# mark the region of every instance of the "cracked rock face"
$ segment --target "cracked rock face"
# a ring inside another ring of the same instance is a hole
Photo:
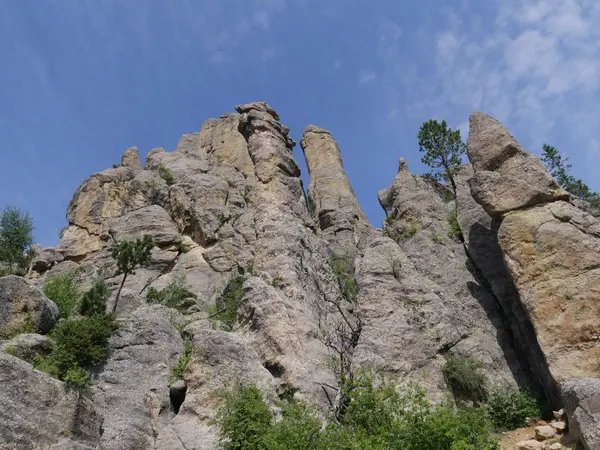
[[[120,241],[150,234],[155,242],[149,262],[126,277],[116,311],[119,330],[110,340],[111,353],[106,365],[93,374],[92,399],[83,398],[21,360],[0,352],[0,376],[9,388],[1,392],[0,447],[32,449],[126,449],[185,450],[218,448],[219,433],[214,421],[223,391],[243,382],[257,385],[272,408],[285,395],[332,411],[338,398],[339,371],[332,365],[333,344],[341,342],[340,324],[345,324],[347,371],[373,370],[391,380],[411,379],[427,387],[430,400],[441,401],[452,391],[441,371],[450,352],[481,361],[490,390],[505,385],[534,387],[554,405],[561,402],[556,381],[593,375],[598,347],[600,227],[596,219],[574,206],[533,156],[527,153],[497,121],[479,112],[472,117],[468,151],[472,166],[463,167],[456,177],[456,190],[410,173],[405,160],[400,158],[398,176],[377,196],[387,215],[382,231],[370,226],[344,171],[339,145],[330,132],[310,124],[300,140],[311,178],[306,196],[292,151],[295,143],[276,111],[263,101],[235,106],[236,111],[205,121],[198,132],[183,135],[173,152],[158,147],[147,154],[142,168],[137,148],[126,149],[120,166],[91,175],[77,190],[66,211],[69,223],[56,247],[39,250],[27,280],[16,277],[21,291],[36,295],[5,294],[1,287],[14,282],[10,276],[0,279],[0,320],[22,322],[29,313],[40,332],[48,331],[57,319],[53,304],[37,289],[56,274],[71,272],[84,292],[100,277],[111,288],[110,309],[122,280],[110,251]],[[149,303],[147,292],[181,284],[191,294],[179,310]],[[223,306],[232,280],[237,287],[237,320],[226,326],[207,310]],[[0,350],[12,345],[25,352],[45,352],[52,341],[39,335],[22,335],[0,344]],[[340,289],[340,268],[357,283],[356,297]]]
[[[558,382],[572,378],[597,375],[597,356],[600,349],[600,304],[597,299],[600,288],[600,221],[566,201],[564,193],[557,190],[549,174],[544,171],[541,162],[525,151],[498,122],[488,116],[477,113],[470,118],[471,126],[468,151],[475,172],[470,184],[473,197],[486,209],[493,205],[489,212],[504,213],[497,230],[498,241],[503,253],[506,266],[518,290],[522,304],[534,327],[537,338],[553,377]],[[506,199],[512,202],[510,207],[499,207]],[[488,179],[500,180],[490,185]],[[523,194],[518,196],[514,189],[519,189]]]

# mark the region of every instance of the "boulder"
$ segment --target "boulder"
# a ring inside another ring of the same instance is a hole
[[[52,328],[59,317],[58,307],[53,301],[49,299],[37,288],[29,284],[27,280],[17,276],[11,275],[0,278],[0,332],[5,338],[32,329],[40,333],[45,334]]]
[[[542,162],[524,149],[520,145],[502,124],[486,113],[473,113],[469,118],[470,129],[467,147],[468,156],[476,172],[470,182],[472,194],[476,201],[483,206],[490,215],[497,216],[515,210],[555,200],[569,200],[569,194],[561,188],[546,170]]]
[[[556,431],[552,426],[548,425],[543,425],[535,427],[535,436],[538,441],[543,441],[551,439],[555,437],[556,435]]]
[[[0,448],[31,450],[45,448],[61,449],[65,448],[82,449],[96,448],[100,438],[102,421],[92,402],[73,389],[68,388],[64,383],[36,370],[29,364],[17,358],[0,352],[0,382],[2,386],[0,396]]]
[[[541,442],[531,439],[533,440],[529,440],[518,442],[516,445],[516,450],[544,450],[544,444]]]
[[[569,426],[569,433],[572,438],[581,442],[586,450],[595,450],[600,449],[600,378],[584,378],[567,381],[561,384],[561,391]]]
[[[50,353],[54,347],[54,341],[48,337],[38,334],[21,334],[9,340],[0,344],[0,351],[10,354],[26,361],[30,362],[38,355],[45,355]]]

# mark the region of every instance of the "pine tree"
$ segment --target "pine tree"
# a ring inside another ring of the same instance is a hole
[[[32,234],[33,230],[33,221],[28,213],[23,213],[18,209],[8,205],[3,211],[0,217],[0,262],[7,268],[9,273],[14,273],[16,269],[25,269],[34,255],[32,248],[33,238]]]
[[[461,163],[461,157],[466,152],[466,147],[460,136],[460,130],[454,131],[448,127],[446,121],[430,120],[422,124],[418,134],[419,146],[419,151],[426,153],[422,158],[422,162],[433,169],[430,175],[437,179],[443,178],[451,184],[454,194],[456,194],[456,185],[454,176]]]
[[[150,257],[151,251],[154,246],[154,242],[152,237],[148,235],[144,235],[141,239],[139,238],[134,241],[124,241],[119,243],[116,247],[112,249],[111,255],[116,262],[120,273],[123,273],[123,279],[118,289],[112,310],[113,314],[116,310],[121,291],[128,275],[138,266],[142,266],[148,263]]]
[[[79,307],[79,314],[90,317],[94,315],[102,314],[106,314],[106,305],[109,294],[108,288],[104,280],[100,279],[95,282],[90,290],[83,295]]]

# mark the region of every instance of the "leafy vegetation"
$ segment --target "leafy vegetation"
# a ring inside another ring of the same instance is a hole
[[[3,274],[15,274],[18,270],[25,271],[34,255],[32,246],[33,242],[33,221],[28,212],[23,213],[18,209],[11,206],[5,207],[0,216],[0,272],[0,277]]]
[[[446,362],[442,369],[445,379],[455,394],[460,399],[470,400],[476,403],[483,403],[487,398],[487,389],[486,391],[487,377],[481,370],[482,366],[480,362],[468,356],[465,356],[450,352],[446,357]]]
[[[542,155],[542,160],[552,175],[561,187],[576,197],[589,202],[593,208],[600,208],[600,193],[594,192],[581,180],[569,174],[572,165],[568,163],[568,157],[562,156],[556,148],[547,144],[543,144]]]
[[[213,311],[209,311],[210,315],[220,321],[226,331],[232,331],[237,321],[239,308],[241,304],[243,293],[243,286],[245,279],[243,276],[232,276],[232,277],[228,282],[222,294],[217,300]]]
[[[89,381],[89,370],[95,366],[102,364],[108,355],[109,350],[108,343],[109,338],[117,329],[117,323],[112,315],[102,314],[97,314],[90,317],[74,318],[60,321],[50,333],[55,342],[55,347],[49,355],[36,357],[33,362],[35,367],[77,388],[86,388]]]
[[[343,298],[347,301],[353,304],[355,303],[358,289],[357,282],[354,276],[353,262],[349,259],[344,257],[334,257],[332,261],[331,266],[335,275]]]
[[[498,389],[491,395],[487,407],[492,421],[497,428],[504,430],[510,430],[527,425],[528,421],[541,418],[542,414],[540,407],[537,401],[528,390],[518,390],[515,388],[505,387],[507,388]]]
[[[170,383],[178,380],[183,379],[184,374],[192,358],[193,354],[193,343],[188,340],[184,340],[184,350],[179,359],[178,363],[171,368]]]
[[[142,266],[148,263],[152,249],[155,245],[152,237],[144,234],[143,238],[139,238],[134,241],[130,241],[126,240],[121,242],[111,251],[111,255],[117,264],[119,272],[123,274],[123,279],[118,289],[112,310],[113,314],[116,310],[121,291],[128,275],[138,266]]]
[[[74,312],[81,297],[81,293],[75,279],[75,272],[68,272],[50,277],[43,285],[42,290],[47,297],[55,302],[59,310],[61,318],[67,318]]]
[[[453,130],[448,127],[446,121],[430,120],[422,124],[418,134],[419,151],[425,153],[422,158],[422,162],[432,168],[431,176],[437,180],[444,179],[451,184],[453,192],[456,194],[456,185],[454,176],[461,163],[461,159],[467,149],[460,135],[460,130]]]
[[[169,185],[173,184],[174,182],[174,176],[168,167],[162,164],[161,164],[158,169],[158,173],[161,178]]]
[[[453,211],[448,214],[448,223],[450,228],[448,232],[448,236],[452,239],[458,238],[462,240],[462,231],[459,224],[456,211]]]
[[[351,400],[346,411],[339,422],[322,423],[316,410],[299,403],[282,403],[282,420],[275,421],[259,390],[253,386],[239,386],[225,394],[223,404],[217,419],[220,427],[222,448],[229,450],[309,450],[351,450],[368,449],[377,450],[392,449],[415,450],[431,449],[442,450],[491,450],[499,448],[490,431],[490,424],[484,409],[461,410],[443,406],[434,407],[426,401],[424,389],[414,385],[398,390],[388,383],[375,387],[370,377],[362,377],[349,386]]]
[[[413,219],[408,219],[405,224],[402,231],[399,231],[390,227],[385,227],[383,232],[385,236],[388,236],[399,244],[409,239],[415,235],[419,231],[419,226],[417,220]]]
[[[148,288],[147,299],[148,303],[158,303],[170,308],[176,309],[180,311],[184,311],[194,304],[196,296],[186,285],[184,279],[179,279],[174,281],[161,290],[158,290],[152,287]]]
[[[106,313],[106,305],[109,295],[109,290],[103,279],[99,279],[92,285],[91,289],[82,296],[79,306],[79,312],[81,315],[89,317]]]
[[[432,235],[432,239],[434,243],[442,244],[444,243],[444,239],[439,233],[434,231]]]
[[[283,277],[279,275],[278,275],[274,277],[271,282],[272,286],[279,288],[283,286]]]

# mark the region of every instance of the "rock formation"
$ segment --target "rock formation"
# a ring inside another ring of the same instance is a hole
[[[142,167],[137,147],[126,149],[120,165],[94,174],[80,185],[67,208],[68,224],[57,247],[40,250],[27,279],[12,276],[0,278],[0,324],[7,340],[0,343],[0,378],[8,384],[0,396],[0,448],[134,449],[181,450],[217,448],[219,436],[214,421],[222,392],[240,382],[258,385],[269,405],[290,396],[328,410],[338,407],[341,372],[369,370],[392,380],[410,379],[426,386],[430,400],[441,401],[454,389],[443,376],[443,365],[452,354],[479,360],[488,381],[487,390],[512,386],[530,387],[545,397],[551,407],[562,404],[558,382],[567,380],[562,389],[570,421],[578,421],[582,441],[590,450],[596,443],[587,406],[594,379],[580,388],[576,378],[594,376],[597,367],[600,276],[600,223],[572,204],[536,158],[526,152],[498,122],[483,114],[472,115],[468,150],[472,165],[463,167],[456,177],[456,192],[427,177],[411,174],[402,158],[394,182],[377,196],[387,215],[382,231],[370,225],[344,172],[340,147],[330,132],[309,124],[300,141],[311,177],[306,195],[292,151],[295,143],[274,109],[264,102],[236,106],[236,111],[205,122],[199,132],[184,135],[172,153],[158,147],[147,154]],[[111,339],[108,362],[93,374],[91,392],[82,395],[23,361],[50,352],[54,343],[46,334],[59,318],[57,306],[38,290],[55,275],[71,273],[83,291],[102,278],[113,292],[108,308],[123,277],[110,254],[117,242],[151,234],[154,244],[149,262],[126,277],[116,312],[119,330]],[[177,309],[158,304],[148,295],[177,284],[185,287],[188,296]],[[224,325],[217,316],[234,285],[239,306],[232,324]],[[332,364],[336,345],[343,343],[343,363]],[[183,356],[187,362],[175,377],[173,369]]]

